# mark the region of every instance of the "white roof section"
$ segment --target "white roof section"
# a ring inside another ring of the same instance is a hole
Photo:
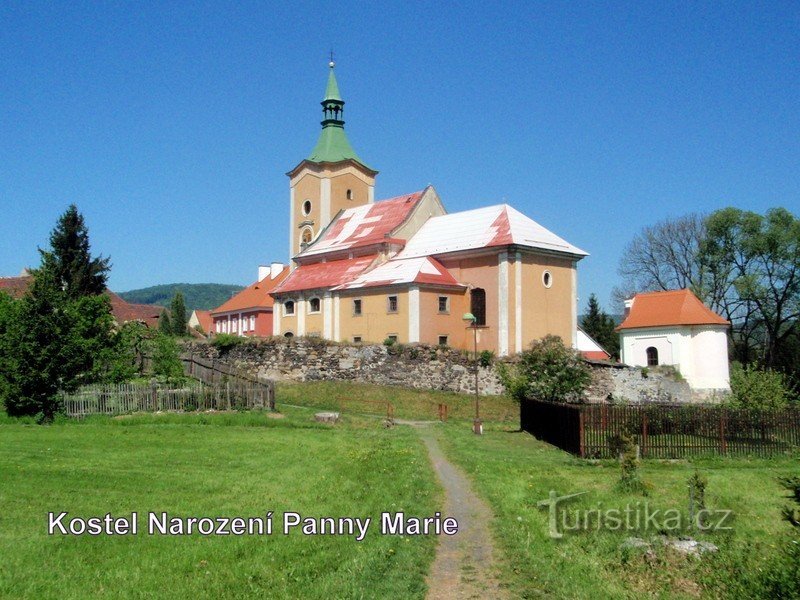
[[[460,285],[440,263],[429,257],[420,257],[404,260],[399,259],[391,260],[369,271],[334,289],[339,290],[347,290],[378,286],[411,283],[426,283],[458,286]]]
[[[587,256],[588,253],[569,243],[507,204],[493,206],[443,215],[430,218],[407,243],[399,258],[408,258],[435,255],[467,250],[509,245],[517,245],[555,252],[560,252],[578,256]]]
[[[599,344],[579,327],[577,329],[577,350],[581,352],[606,352]]]

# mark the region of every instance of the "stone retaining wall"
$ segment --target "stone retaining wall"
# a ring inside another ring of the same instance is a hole
[[[254,375],[279,381],[356,381],[376,384],[467,393],[474,393],[474,373],[471,368],[471,358],[462,351],[434,346],[418,345],[400,346],[336,344],[315,338],[267,338],[247,341],[221,353],[208,342],[185,341],[184,351],[204,358],[222,360],[235,365]],[[593,381],[585,395],[588,402],[691,402],[693,398],[688,384],[675,378],[673,374],[604,363],[592,362]],[[505,392],[493,366],[479,368],[479,388],[482,395],[498,395]]]

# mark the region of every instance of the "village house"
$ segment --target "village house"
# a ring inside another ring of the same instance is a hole
[[[128,322],[139,322],[150,328],[157,328],[160,315],[163,308],[155,305],[129,303],[113,292],[107,289],[104,294],[109,298],[113,318],[118,326]],[[25,293],[33,280],[32,276],[24,272],[20,276],[12,277],[0,277],[0,293],[4,292],[16,299],[21,298]]]
[[[638,294],[625,302],[625,320],[616,328],[620,335],[622,362],[632,366],[651,367],[667,365],[676,367],[694,391],[701,392],[730,391],[727,334],[730,323],[707,307],[688,289],[645,293]]]
[[[373,197],[377,172],[365,164],[354,151],[344,131],[344,108],[331,61],[323,108],[322,132],[312,153],[287,174],[290,180],[289,215],[291,270],[270,292],[276,303],[272,317],[273,336],[317,336],[334,341],[424,343],[471,349],[476,332],[479,350],[489,350],[503,356],[523,350],[531,341],[553,333],[570,345],[577,346],[577,263],[587,254],[505,203],[449,214],[433,187],[379,201]],[[238,314],[237,309],[222,306],[215,313]],[[464,313],[470,313],[474,320],[466,322]]]
[[[258,272],[258,280],[212,311],[210,315],[212,323],[206,333],[239,335],[245,337],[263,337],[272,335],[273,329],[273,307],[274,301],[270,293],[285,279],[289,272],[289,268],[280,263],[274,263],[269,266],[260,266]]]

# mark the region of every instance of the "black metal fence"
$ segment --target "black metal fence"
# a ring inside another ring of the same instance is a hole
[[[621,434],[632,436],[639,447],[642,457],[663,458],[675,458],[704,455],[726,455],[730,454],[768,456],[800,448],[800,409],[794,408],[772,411],[755,411],[706,405],[641,405],[619,406],[603,404],[587,405],[576,405],[528,400],[521,403],[521,428],[540,439],[579,456],[587,458],[613,458],[611,439]]]

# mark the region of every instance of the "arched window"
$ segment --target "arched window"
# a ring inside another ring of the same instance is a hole
[[[647,363],[648,366],[658,366],[659,364],[658,354],[658,350],[654,347],[649,347],[646,349]]]
[[[315,298],[317,297],[309,299],[309,313],[315,313],[320,312],[321,306],[320,298]]]
[[[474,288],[471,292],[471,312],[476,319],[475,324],[478,326],[486,326],[486,294],[484,289],[480,288]]]
[[[293,333],[289,331],[290,332],[286,332],[284,335],[285,338],[290,338],[294,337],[294,335]]]
[[[352,200],[353,198],[353,193],[351,189],[347,189],[346,193],[346,197],[348,200]]]
[[[308,227],[303,230],[301,236],[301,244],[308,244],[312,241],[313,235],[313,231]]]
[[[284,303],[284,314],[288,316],[290,315],[294,315],[295,311],[295,305],[294,301],[290,300],[289,300]]]

